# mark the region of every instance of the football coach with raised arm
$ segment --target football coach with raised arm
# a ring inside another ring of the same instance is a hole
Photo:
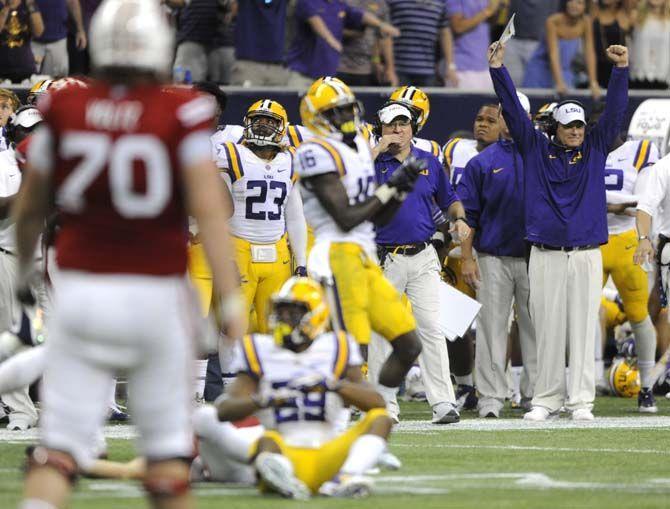
[[[609,149],[622,127],[628,103],[628,53],[626,47],[617,45],[606,48],[607,56],[614,64],[607,91],[605,110],[594,128],[586,134],[586,118],[584,106],[574,99],[559,103],[554,112],[555,130],[549,138],[534,128],[518,99],[514,85],[503,63],[504,45],[489,47],[490,72],[506,123],[524,161],[526,216],[526,238],[530,245],[529,273],[530,293],[529,308],[535,331],[538,351],[537,381],[531,410],[523,418],[532,421],[543,421],[556,415],[563,405],[571,414],[573,420],[593,421],[592,409],[595,396],[595,375],[594,344],[602,282],[602,260],[599,246],[608,242],[604,171]],[[567,349],[569,374],[566,388],[565,363]]]

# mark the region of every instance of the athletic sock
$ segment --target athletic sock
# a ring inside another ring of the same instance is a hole
[[[207,369],[207,360],[194,360],[195,384],[195,395],[196,399],[200,400],[204,399],[204,392]]]
[[[379,436],[370,434],[365,434],[357,439],[352,445],[349,451],[347,458],[340,471],[342,473],[352,475],[361,475],[376,465],[380,456],[386,448],[386,440]]]
[[[648,388],[652,386],[654,382],[652,372],[655,362],[656,340],[656,332],[650,317],[648,315],[644,320],[635,323],[631,322],[632,329],[636,342],[636,350],[640,375],[641,387]]]

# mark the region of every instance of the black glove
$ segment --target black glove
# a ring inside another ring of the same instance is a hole
[[[425,160],[415,158],[410,155],[393,173],[386,183],[389,187],[397,189],[400,192],[411,192],[418,177],[421,171],[426,170],[428,165]]]
[[[294,275],[296,276],[303,277],[307,277],[307,271],[306,267],[302,266],[297,266],[294,271]]]

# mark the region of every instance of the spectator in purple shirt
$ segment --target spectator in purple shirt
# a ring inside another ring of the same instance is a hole
[[[43,34],[32,41],[31,46],[35,59],[38,73],[58,77],[67,76],[69,72],[69,59],[67,47],[68,25],[68,18],[70,14],[76,26],[75,41],[77,49],[84,49],[87,45],[87,37],[83,22],[81,7],[78,0],[35,0],[42,14],[45,28]]]
[[[450,26],[454,36],[454,56],[458,88],[472,90],[492,90],[492,84],[487,65],[486,52],[490,42],[490,30],[487,22],[497,11],[501,0],[446,0]]]
[[[372,13],[351,7],[342,0],[298,0],[294,14],[297,24],[295,36],[288,51],[287,60],[290,73],[288,84],[294,87],[308,87],[317,77],[336,74],[342,50],[342,36],[345,28],[359,29],[366,25],[377,28],[384,35],[397,36],[401,33],[394,27],[382,21]]]

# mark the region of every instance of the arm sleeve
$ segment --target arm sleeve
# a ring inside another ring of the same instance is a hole
[[[447,210],[451,204],[459,200],[459,198],[453,188],[442,166],[435,157],[431,162],[430,172],[436,174],[436,191],[435,196],[436,202],[440,209]]]
[[[181,126],[181,134],[177,141],[177,151],[180,165],[184,168],[199,163],[204,160],[211,161],[212,150],[211,145],[212,126],[214,122],[216,107],[215,100],[210,96],[199,94],[178,106],[176,110],[176,116]]]
[[[536,139],[537,134],[530,119],[521,105],[517,95],[515,86],[506,68],[503,66],[499,68],[490,68],[490,73],[494,86],[495,92],[502,106],[502,112],[513,139],[517,144],[522,152],[528,152],[532,146]]]
[[[356,342],[353,336],[349,334],[347,334],[348,347],[349,351],[349,359],[348,366],[359,366],[363,364],[363,359],[360,352],[360,346]]]
[[[649,172],[647,185],[645,191],[637,205],[637,210],[640,210],[652,216],[654,215],[665,196],[668,186],[668,179],[670,176],[670,161],[658,163],[643,170]]]
[[[479,160],[475,157],[469,161],[457,186],[457,192],[465,209],[468,224],[474,228],[480,229],[479,221],[481,213],[481,173],[482,169]]]
[[[299,188],[295,185],[288,196],[285,210],[286,218],[286,227],[291,250],[298,266],[306,266],[307,230],[307,225],[304,215],[302,202]]]
[[[590,134],[599,150],[607,154],[614,141],[622,129],[627,111],[628,103],[628,68],[621,68],[614,66],[608,84],[605,104],[605,108],[595,127]]]

